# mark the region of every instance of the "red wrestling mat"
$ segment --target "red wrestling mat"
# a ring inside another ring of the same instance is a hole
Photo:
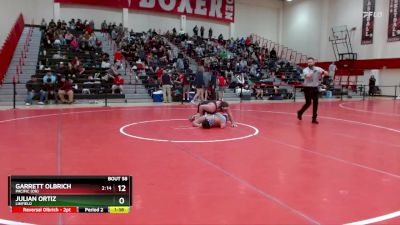
[[[398,195],[400,188],[400,110],[398,102],[390,100],[340,103],[320,103],[319,125],[312,125],[308,110],[302,121],[297,121],[295,113],[302,103],[278,104],[244,104],[232,105],[234,115],[239,124],[238,128],[204,130],[191,127],[187,119],[195,110],[192,106],[138,107],[132,108],[104,108],[0,111],[0,224],[11,224],[15,221],[33,224],[285,224],[342,224],[371,219],[363,223],[400,224],[400,199]],[[50,214],[11,214],[7,205],[7,175],[100,175],[124,174],[133,176],[133,189],[134,201],[131,213],[122,215],[98,214],[70,214],[66,215]]]

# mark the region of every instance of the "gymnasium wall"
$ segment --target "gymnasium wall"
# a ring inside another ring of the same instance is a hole
[[[400,69],[389,69],[385,70],[380,70],[379,72],[378,85],[385,86],[387,86],[400,85]],[[381,88],[382,94],[385,95],[389,95],[391,96],[395,94],[395,92],[394,88]],[[400,88],[397,88],[397,95],[400,95]]]
[[[79,18],[83,20],[94,20],[96,30],[101,28],[101,24],[104,20],[108,21],[116,22],[117,24],[122,23],[122,9],[118,9],[102,7],[97,7],[93,6],[89,7],[77,5],[62,4],[60,8],[60,18],[63,20],[67,21],[67,22],[73,18],[75,19]]]
[[[364,72],[364,76],[359,77],[359,83],[364,83],[362,84],[368,85],[369,79],[373,74],[376,79],[376,85],[379,86],[395,86],[395,85],[399,86],[400,84],[400,69],[386,69],[384,70],[365,70]],[[384,95],[391,96],[395,96],[395,91],[394,87],[381,87],[381,93]],[[396,95],[399,96],[400,94],[400,89],[398,86]]]
[[[225,37],[223,38],[229,38],[230,31],[230,27],[229,24],[221,22],[216,21],[212,21],[204,19],[189,17],[187,17],[186,28],[186,32],[187,32],[191,35],[193,35],[193,27],[198,24],[199,30],[202,25],[205,29],[205,37],[208,37],[208,31],[211,26],[213,30],[213,37],[216,38],[221,34]]]
[[[387,43],[387,35],[389,0],[376,0],[376,12],[383,12],[383,18],[375,18],[374,30],[374,42],[370,45],[361,45],[361,32],[363,5],[363,0],[295,0],[292,2],[284,2],[283,44],[294,48],[304,52],[309,55],[320,59],[320,61],[329,61],[334,60],[334,56],[331,44],[328,39],[330,34],[331,27],[343,25],[347,25],[349,29],[356,27],[355,31],[350,32],[354,52],[358,53],[358,59],[381,58],[395,58],[400,57],[400,42]]]
[[[326,0],[294,0],[294,2],[287,3],[289,2],[284,3],[283,16],[283,30],[282,32],[283,36],[282,40],[282,44],[290,48],[294,49],[307,55],[315,57],[319,57],[321,41],[322,11],[321,13],[322,4],[321,2]]]
[[[22,0],[1,0],[0,15],[1,15],[0,26],[0,47],[3,43],[20,13],[23,13],[24,17],[26,23],[30,23],[33,18],[36,23],[40,23],[41,19],[44,18],[47,20],[53,18],[53,0],[28,0],[30,1]]]
[[[282,6],[281,0],[254,0],[250,1],[242,0],[236,0],[235,12],[236,20],[234,27],[234,37],[240,37],[249,35],[255,33],[273,40],[277,42],[279,31],[279,10]],[[129,12],[128,27],[137,31],[146,31],[151,28],[163,31],[171,30],[175,27],[178,31],[180,28],[180,16],[163,13],[158,13],[130,10]],[[122,22],[122,9],[117,9],[77,5],[69,5],[61,4],[60,17],[67,20],[79,17],[86,19],[93,19],[97,28],[103,20],[111,21]],[[221,22],[193,17],[187,17],[186,24],[186,32],[193,34],[192,30],[195,25],[204,26],[206,30],[206,36],[208,33],[208,29],[212,26],[214,38],[221,34],[225,37],[229,37],[230,33],[230,24]]]
[[[236,17],[235,28],[236,30],[235,35],[237,37],[242,37],[247,36],[252,33],[256,33],[262,37],[267,38],[273,41],[277,42],[279,39],[279,20],[280,18],[279,11],[282,6],[282,4],[270,1],[265,1],[265,3],[261,3],[257,4],[253,2],[250,1],[246,2],[237,2],[236,7]]]
[[[235,0],[235,11],[236,21],[233,27],[234,37],[241,37],[256,33],[274,41],[279,41],[280,21],[280,11],[283,3],[279,0],[254,0],[250,1],[242,0]],[[4,40],[17,16],[21,11],[24,15],[27,22],[33,18],[38,25],[43,17],[48,21],[53,18],[53,14],[54,8],[52,0],[2,0],[3,5],[7,7],[0,7],[0,12],[2,16],[0,23],[0,44]],[[175,27],[180,30],[180,17],[177,15],[171,15],[163,13],[158,13],[129,10],[128,27],[138,31],[145,31],[151,28],[163,31],[170,30]],[[118,9],[90,6],[61,4],[60,11],[60,18],[66,20],[73,18],[92,19],[94,20],[96,28],[100,27],[101,23],[104,19],[118,23],[122,22],[122,9]],[[187,17],[186,27],[186,31],[190,33],[195,25],[206,27],[206,35],[208,34],[208,30],[211,26],[215,37],[222,33],[224,37],[229,37],[231,28],[229,23],[225,23],[203,19],[192,17]]]
[[[166,32],[167,30],[171,30],[175,27],[179,32],[180,26],[180,15],[171,15],[162,13],[156,13],[141,11],[132,11],[132,9],[129,13],[129,17],[128,26],[129,28],[139,32],[144,31],[151,29],[161,30],[162,32]]]
[[[329,37],[331,27],[343,25],[347,25],[349,29],[355,27],[355,30],[350,32],[353,50],[358,53],[358,59],[385,58],[400,58],[400,42],[387,43],[388,16],[389,0],[376,0],[376,12],[383,11],[383,17],[379,18],[375,18],[374,27],[374,37],[373,44],[369,45],[361,45],[361,32],[363,5],[363,0],[295,0],[290,3],[288,2],[284,3],[284,10],[283,43],[294,48],[304,52],[309,55],[317,58],[321,61],[332,61],[335,59]],[[400,85],[400,69],[385,69],[373,71],[376,75],[378,85]],[[365,71],[365,75],[361,78],[366,85],[372,71]],[[394,95],[394,89],[382,88],[382,93],[388,95]]]

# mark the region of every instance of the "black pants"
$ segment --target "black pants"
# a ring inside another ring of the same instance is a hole
[[[312,119],[315,120],[317,119],[318,104],[319,96],[319,92],[318,87],[305,87],[303,88],[306,102],[300,110],[299,112],[301,115],[310,107],[311,103],[311,100],[313,103],[313,114]]]
[[[375,86],[369,86],[369,95],[372,96],[375,94]]]

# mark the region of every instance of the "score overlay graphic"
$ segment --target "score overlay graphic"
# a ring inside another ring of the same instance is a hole
[[[132,202],[132,176],[8,176],[8,203],[13,213],[129,213]]]

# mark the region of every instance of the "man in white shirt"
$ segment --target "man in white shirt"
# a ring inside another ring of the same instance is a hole
[[[297,113],[298,120],[302,120],[302,116],[305,111],[309,108],[312,101],[313,105],[313,109],[312,124],[318,124],[317,117],[318,106],[319,92],[319,85],[321,84],[321,80],[322,76],[328,75],[328,72],[319,67],[315,67],[315,62],[313,58],[308,58],[308,67],[304,68],[302,75],[304,79],[303,88],[304,93],[306,102],[301,109]]]

